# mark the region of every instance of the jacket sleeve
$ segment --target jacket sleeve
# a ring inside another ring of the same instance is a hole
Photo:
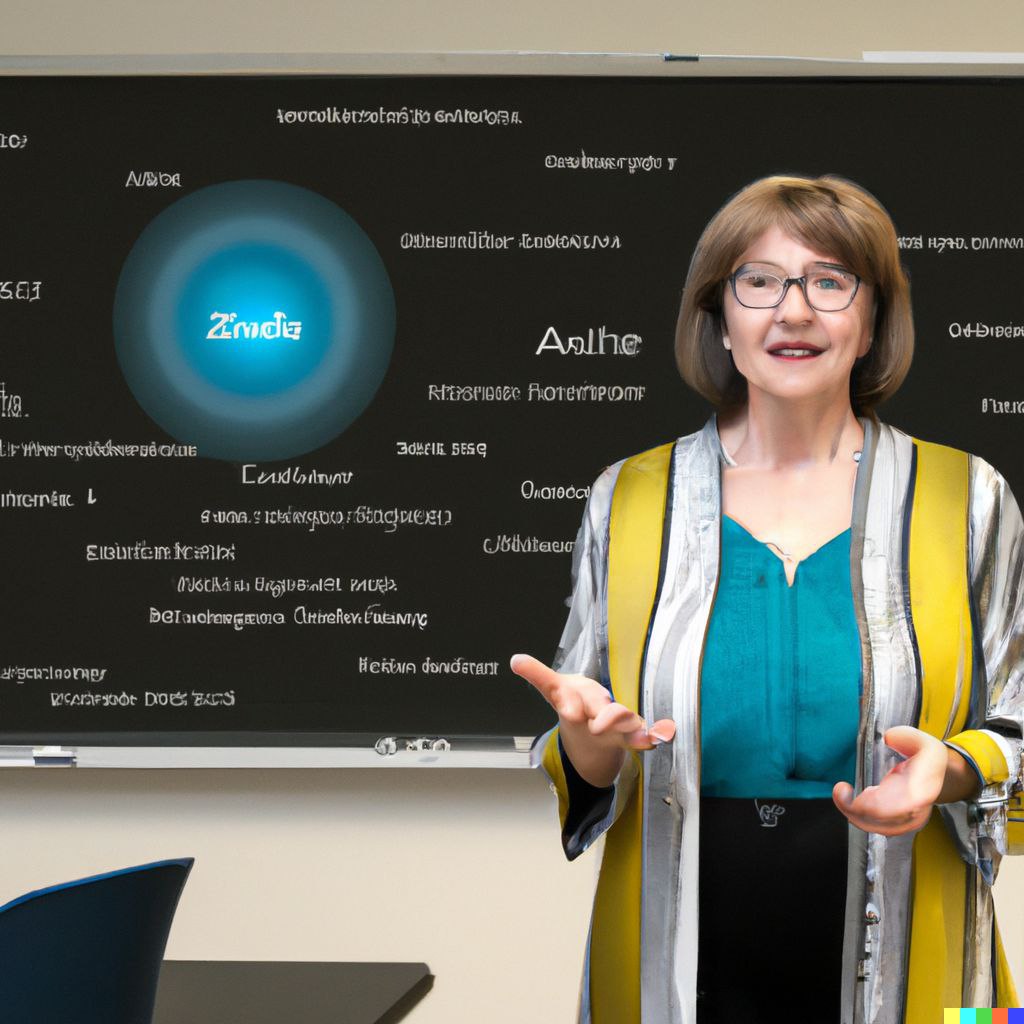
[[[553,664],[556,671],[587,676],[600,682],[611,692],[608,668],[606,608],[608,529],[612,493],[619,468],[619,464],[605,470],[593,485],[573,552],[573,592],[568,602],[569,614]],[[569,860],[575,859],[609,828],[631,797],[637,776],[637,755],[628,756],[614,784],[605,788],[593,787],[579,776],[565,752],[556,727],[535,740],[534,749],[541,751],[541,765],[557,797],[564,852]]]
[[[978,774],[982,787],[980,795],[967,806],[957,829],[966,857],[993,880],[1001,854],[1024,852],[1024,807],[1022,803],[1022,726],[1024,722],[1024,523],[1018,506],[1004,478],[981,458],[970,457],[970,599],[975,650],[971,723],[974,727],[948,738],[947,744],[962,753]]]

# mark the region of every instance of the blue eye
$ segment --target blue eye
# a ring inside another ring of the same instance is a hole
[[[809,274],[807,278],[808,285],[816,290],[827,291],[848,292],[854,287],[854,279],[848,275],[838,271],[827,271]]]

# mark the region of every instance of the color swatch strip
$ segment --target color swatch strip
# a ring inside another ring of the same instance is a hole
[[[945,1008],[943,1024],[1024,1024],[1024,1009],[1016,1008]]]

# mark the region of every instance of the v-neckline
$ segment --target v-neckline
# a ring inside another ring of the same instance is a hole
[[[795,585],[798,571],[801,566],[827,547],[851,532],[852,526],[838,533],[824,542],[803,558],[795,562],[792,583],[786,573],[786,560],[773,549],[775,545],[757,537],[737,520],[723,511],[722,516],[723,520],[727,520],[737,527],[752,540],[767,550],[780,563],[787,585],[787,589],[792,589]]]

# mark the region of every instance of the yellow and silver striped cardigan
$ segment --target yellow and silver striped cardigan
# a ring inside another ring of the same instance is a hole
[[[1004,480],[983,460],[864,420],[865,442],[855,486],[851,552],[854,601],[862,644],[864,692],[858,741],[858,789],[877,782],[897,760],[880,738],[892,725],[912,723],[953,745],[974,765],[984,784],[978,800],[936,808],[930,823],[916,835],[886,838],[851,828],[841,1024],[934,1024],[944,1007],[1018,1005],[994,921],[990,889],[1002,854],[1024,850],[1021,729],[1024,707],[1024,532],[1020,512]],[[595,482],[574,555],[574,595],[555,667],[601,679],[619,700],[653,720],[670,717],[678,723],[675,743],[627,759],[610,798],[574,806],[555,730],[536,746],[558,797],[566,853],[572,859],[606,833],[581,990],[580,1024],[695,1024],[699,794],[698,688],[700,659],[718,575],[721,467],[725,459],[713,417],[702,431],[612,466]]]

